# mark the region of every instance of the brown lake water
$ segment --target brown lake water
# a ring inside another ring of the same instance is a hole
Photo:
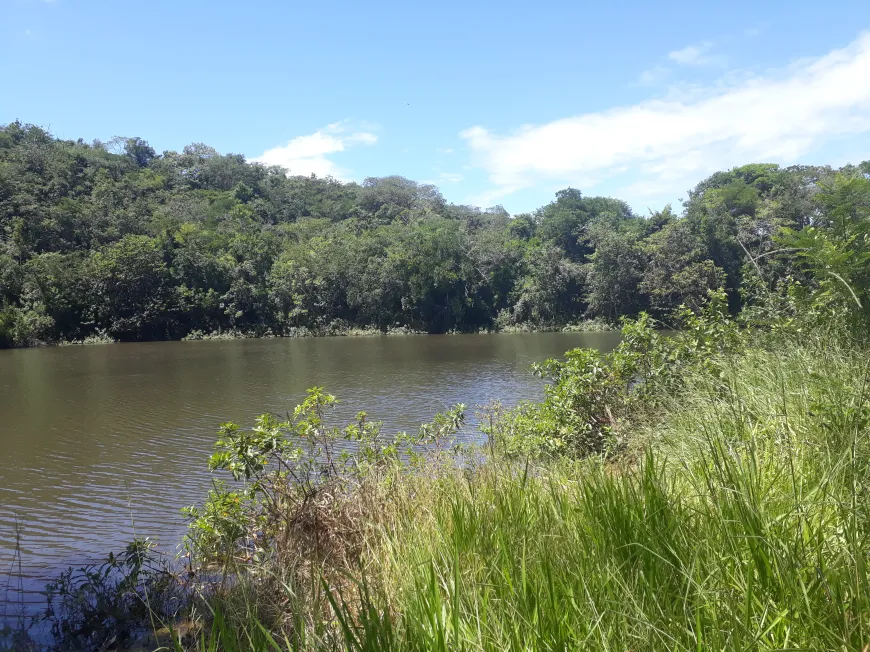
[[[341,401],[332,417],[341,426],[362,409],[373,419],[384,423],[384,431],[414,430],[440,410],[460,402],[469,406],[468,417],[473,417],[473,406],[498,398],[507,405],[543,396],[543,382],[530,374],[530,364],[580,346],[611,350],[619,341],[619,333],[540,333],[524,334],[281,339],[123,344],[0,351],[0,621],[11,617],[28,604],[35,608],[47,578],[69,565],[102,560],[109,551],[117,551],[135,536],[156,538],[165,550],[174,551],[184,530],[179,508],[201,500],[212,479],[205,466],[219,423],[230,420],[249,427],[258,413],[291,411],[312,385],[323,386]],[[22,576],[12,569],[17,525],[20,529]],[[461,435],[468,440],[479,437],[472,419]]]

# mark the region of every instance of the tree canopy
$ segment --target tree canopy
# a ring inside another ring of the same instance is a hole
[[[447,203],[436,187],[393,176],[346,184],[331,178],[289,176],[284,169],[248,162],[238,154],[222,155],[202,143],[159,154],[142,138],[121,138],[108,143],[59,140],[40,127],[15,122],[0,128],[0,346],[20,346],[102,335],[121,340],[179,339],[195,331],[287,334],[329,332],[349,327],[406,328],[434,333],[502,328],[522,324],[548,328],[583,318],[615,319],[645,311],[664,317],[679,305],[698,306],[712,289],[724,288],[735,311],[758,286],[789,276],[799,279],[807,264],[818,264],[826,238],[852,239],[866,235],[870,163],[842,168],[753,164],[717,173],[697,185],[678,214],[669,206],[651,215],[637,215],[620,199],[586,196],[573,187],[558,192],[553,202],[531,213],[511,217],[502,208],[484,209]],[[866,260],[831,262],[832,283],[866,283]],[[785,259],[775,254],[781,234],[806,255]]]

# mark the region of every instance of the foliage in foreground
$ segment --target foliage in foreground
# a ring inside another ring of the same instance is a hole
[[[664,406],[665,417],[635,433],[647,441],[641,459],[608,462],[597,456],[578,461],[562,457],[519,463],[500,457],[464,467],[433,466],[424,474],[397,473],[351,500],[371,501],[357,517],[367,530],[354,563],[338,575],[322,566],[304,595],[290,582],[268,598],[251,576],[233,592],[213,597],[214,620],[199,640],[204,649],[283,649],[336,648],[356,650],[539,650],[578,649],[625,650],[864,649],[870,639],[870,578],[866,566],[870,542],[870,512],[866,499],[870,454],[870,377],[865,350],[824,335],[798,340],[778,335],[763,348],[717,354],[687,373],[681,397]],[[261,602],[278,599],[288,607],[281,619],[264,612]]]
[[[132,541],[119,555],[110,554],[106,562],[68,569],[46,587],[46,610],[36,621],[48,623],[54,640],[67,649],[85,649],[91,647],[125,646],[136,638],[144,623],[167,620],[174,617],[184,606],[185,597],[183,587],[177,580],[167,560],[154,550],[154,543],[145,538]]]
[[[514,459],[527,457],[558,456],[577,458],[592,455],[614,456],[621,454],[629,443],[627,436],[637,422],[649,421],[665,398],[680,393],[685,387],[686,371],[698,365],[708,365],[708,357],[727,351],[738,350],[745,342],[747,333],[728,314],[726,294],[720,290],[711,293],[707,305],[697,314],[685,308],[674,315],[682,329],[679,336],[672,337],[655,330],[657,323],[644,313],[636,320],[624,320],[621,342],[614,350],[606,353],[593,349],[578,348],[566,352],[563,360],[549,359],[532,367],[536,373],[549,382],[544,386],[544,401],[523,403],[513,410],[504,411],[497,404],[487,412],[481,430],[489,438],[489,453]]]
[[[496,464],[482,468],[470,481],[459,474],[437,480],[420,505],[410,501],[397,522],[384,532],[364,576],[373,590],[355,611],[348,603],[343,622],[349,649],[460,649],[743,650],[747,649],[862,650],[870,640],[870,577],[866,568],[870,539],[870,511],[866,500],[870,439],[870,390],[866,357],[821,340],[807,345],[721,358],[721,376],[696,375],[691,389],[651,435],[658,441],[638,464],[606,465],[597,460],[524,467]]]

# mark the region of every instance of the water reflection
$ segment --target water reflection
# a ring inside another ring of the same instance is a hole
[[[91,561],[137,536],[157,537],[167,549],[177,545],[182,528],[179,507],[200,500],[211,479],[203,467],[219,424],[230,419],[248,426],[258,413],[291,411],[312,385],[322,385],[342,401],[333,415],[337,422],[348,421],[363,408],[389,431],[413,429],[439,411],[459,401],[471,406],[497,398],[508,404],[541,396],[541,382],[530,374],[529,364],[580,345],[610,350],[619,339],[616,333],[538,334],[256,340],[127,344],[0,352],[0,574],[10,567],[15,543],[15,518],[21,523],[25,595],[17,596],[13,585],[10,598],[38,602],[45,576],[66,565]],[[5,593],[6,576],[0,575],[0,601]],[[470,427],[465,436],[476,436]]]

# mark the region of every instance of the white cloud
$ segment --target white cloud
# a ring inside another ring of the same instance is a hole
[[[439,186],[446,184],[458,183],[464,180],[464,175],[458,173],[444,172],[440,172],[437,178],[423,180],[421,183]]]
[[[278,165],[287,169],[289,174],[307,176],[313,173],[320,177],[330,176],[344,180],[350,172],[341,168],[328,156],[345,151],[347,148],[357,145],[374,145],[377,141],[377,135],[363,131],[352,131],[347,122],[339,122],[328,125],[312,134],[292,138],[286,145],[267,150],[262,155],[250,160],[268,165]]]
[[[708,40],[697,45],[689,46],[679,50],[671,51],[668,55],[668,59],[682,65],[701,66],[714,62],[716,59],[708,54],[711,49],[713,44]]]
[[[711,172],[754,161],[792,163],[834,138],[870,132],[870,84],[859,80],[870,80],[870,33],[864,34],[848,46],[817,59],[799,61],[784,70],[761,77],[729,76],[730,81],[705,88],[694,87],[686,94],[672,93],[665,99],[652,99],[633,105],[561,119],[546,124],[526,126],[508,135],[495,134],[478,125],[461,133],[471,150],[474,162],[487,171],[494,188],[483,195],[490,201],[540,183],[574,183],[583,177],[614,181],[616,175],[630,177],[626,190],[639,199],[679,193]]]
[[[661,65],[657,65],[652,68],[646,70],[642,72],[639,78],[639,83],[643,85],[655,85],[663,82],[670,77],[671,70],[665,66]]]
[[[707,66],[724,66],[726,59],[723,55],[716,55],[712,53],[713,43],[709,41],[705,41],[698,44],[669,52],[666,59],[677,66],[687,66],[699,68]],[[638,84],[647,86],[661,85],[672,77],[673,71],[671,67],[659,63],[654,66],[643,71],[639,77]]]
[[[440,148],[436,148],[436,152],[440,154],[451,154],[455,151],[451,148],[446,148],[438,147]]]
[[[371,145],[377,143],[377,136],[368,132],[359,132],[350,135],[344,140],[348,143]]]

